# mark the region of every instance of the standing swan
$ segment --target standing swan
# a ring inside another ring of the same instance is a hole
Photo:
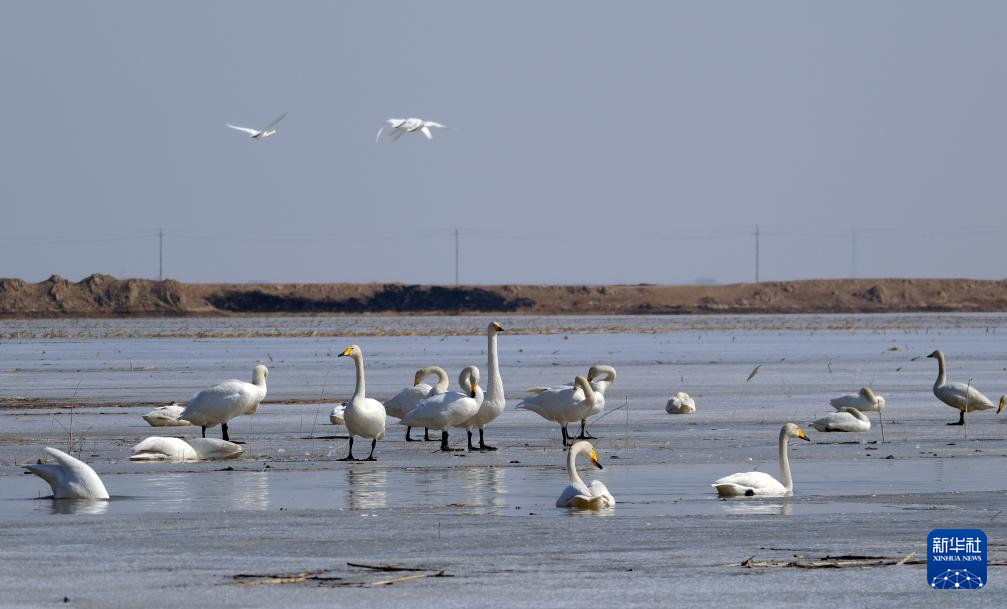
[[[342,352],[339,357],[347,356],[353,359],[356,371],[356,383],[354,392],[350,401],[346,403],[343,417],[350,436],[348,455],[341,461],[355,461],[352,452],[354,436],[359,436],[372,439],[371,449],[368,457],[364,460],[375,461],[374,452],[376,445],[376,440],[384,440],[385,422],[386,415],[384,407],[379,401],[365,397],[365,383],[363,353],[359,346],[351,345]]]
[[[757,471],[733,474],[716,480],[713,484],[720,497],[749,496],[788,496],[793,494],[793,482],[787,453],[788,445],[788,439],[792,437],[810,441],[801,428],[792,423],[787,423],[782,428],[779,434],[779,454],[782,484],[767,473]]]
[[[229,441],[227,424],[230,419],[245,414],[254,414],[267,392],[266,381],[268,377],[268,368],[260,364],[253,369],[253,383],[232,379],[201,391],[190,400],[179,418],[202,427],[202,437],[205,437],[206,427],[221,426],[223,440]]]
[[[950,383],[946,382],[946,372],[945,357],[941,350],[935,350],[926,357],[938,359],[939,370],[938,375],[933,387],[933,392],[936,397],[947,405],[960,411],[959,421],[947,425],[964,425],[966,405],[969,412],[994,409],[995,405],[985,396],[973,387],[964,383],[956,382]]]
[[[448,428],[453,427],[470,428],[469,421],[476,415],[484,399],[482,390],[478,385],[480,376],[478,368],[474,366],[468,366],[460,373],[458,381],[463,392],[452,391],[433,395],[423,400],[399,422],[408,426],[419,426],[442,431],[440,451],[451,452],[448,442]],[[469,432],[469,445],[471,450],[471,432]]]
[[[580,421],[580,432],[576,439],[597,439],[586,432],[586,419],[601,413],[604,409],[605,405],[605,393],[610,385],[616,380],[616,372],[613,366],[597,364],[590,367],[587,379],[591,384],[596,396],[594,405],[585,418]],[[605,376],[601,379],[597,378],[600,374]]]
[[[109,495],[97,473],[85,463],[57,449],[46,447],[42,450],[56,461],[56,464],[36,464],[24,466],[27,470],[43,479],[51,486],[54,499],[109,499]]]
[[[855,408],[849,407],[841,407],[838,412],[829,414],[812,422],[810,426],[821,432],[865,432],[870,430],[871,424],[867,416]]]
[[[502,380],[499,369],[497,345],[497,333],[505,331],[498,322],[491,322],[487,329],[487,362],[489,374],[486,393],[478,412],[468,423],[468,447],[470,451],[475,450],[472,444],[471,427],[479,427],[479,451],[496,451],[495,447],[486,444],[484,438],[484,427],[501,415],[506,405]]]
[[[582,455],[590,459],[591,463],[599,469],[604,469],[598,460],[597,454],[591,443],[586,441],[578,441],[569,448],[567,459],[567,471],[570,483],[564,490],[556,502],[556,507],[562,507],[584,509],[597,509],[613,507],[616,503],[614,498],[602,482],[594,479],[589,488],[582,480],[576,470],[576,456]]]
[[[540,389],[534,389],[535,393],[523,399],[515,408],[533,411],[549,421],[557,422],[561,427],[563,446],[568,446],[570,438],[566,426],[571,422],[578,421],[584,419],[596,403],[599,395],[585,377],[577,376],[573,386],[564,386]]]
[[[415,374],[413,386],[404,389],[395,396],[384,403],[386,415],[401,419],[414,409],[419,402],[430,396],[446,392],[449,387],[448,375],[442,368],[435,366],[419,369]],[[438,378],[436,385],[432,386],[422,382],[427,377],[435,374]],[[405,439],[407,442],[416,441],[410,437],[411,427],[407,427]],[[428,430],[424,431],[424,440],[429,440]]]

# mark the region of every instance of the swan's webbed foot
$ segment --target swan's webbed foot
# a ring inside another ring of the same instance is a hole
[[[576,439],[580,440],[589,439],[597,439],[596,437],[586,432],[586,420],[581,420],[580,432]]]
[[[964,425],[964,422],[962,421],[957,421],[959,422],[955,422],[947,423],[947,425],[952,426],[957,426]]]
[[[961,410],[959,420],[956,422],[951,423],[947,423],[947,425],[964,425],[965,423],[965,412]]]
[[[448,433],[445,429],[442,433],[440,449],[441,452],[455,452],[462,451],[465,449],[453,449],[449,447],[448,442]]]
[[[356,461],[352,454],[353,442],[353,436],[351,435],[349,439],[349,450],[347,456],[338,461]]]
[[[420,440],[411,438],[411,435],[410,437],[412,427],[407,427],[407,431],[405,437],[405,441],[409,442],[413,442],[422,441]]]
[[[425,428],[424,431],[424,441],[438,441],[438,439],[436,438],[431,438],[429,435],[429,429]]]
[[[350,461],[359,461],[351,455],[346,456],[346,457],[338,459],[337,461],[345,462]]]
[[[484,440],[484,430],[480,427],[479,440],[479,451],[496,451],[497,448],[486,444]]]
[[[377,461],[374,455],[376,444],[376,438],[372,439],[372,443],[369,455],[367,458],[363,459],[363,461]]]

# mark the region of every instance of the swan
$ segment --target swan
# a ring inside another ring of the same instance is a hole
[[[163,460],[178,461],[191,461],[229,459],[239,457],[243,451],[242,447],[232,442],[211,438],[195,438],[188,441],[173,437],[155,437],[146,438],[132,448],[133,454],[128,458],[132,461],[159,461]]]
[[[44,452],[56,461],[56,464],[34,464],[24,466],[27,470],[43,479],[51,486],[54,499],[109,499],[109,495],[97,473],[87,464],[57,449],[45,447]]]
[[[329,416],[330,422],[334,425],[345,425],[344,414],[346,405],[347,404],[344,403],[335,405],[332,411]]]
[[[227,422],[231,419],[244,414],[254,414],[267,393],[266,380],[268,376],[268,368],[260,363],[253,369],[253,383],[232,379],[203,390],[196,394],[187,404],[180,418],[202,427],[202,437],[205,437],[206,428],[220,425],[222,430],[222,440],[229,441]]]
[[[400,419],[413,410],[420,401],[430,396],[446,392],[449,387],[448,375],[443,369],[437,366],[431,366],[417,371],[414,377],[414,385],[404,389],[395,396],[384,403],[387,415]],[[434,387],[422,382],[427,377],[435,374],[439,378]],[[405,441],[415,441],[410,436],[412,427],[407,427]],[[429,440],[428,430],[424,431],[424,440]]]
[[[478,367],[468,366],[460,373],[458,381],[464,392],[451,391],[431,396],[423,400],[401,420],[400,424],[411,426],[422,426],[429,429],[440,430],[442,434],[440,450],[447,452],[451,451],[448,444],[448,427],[468,428],[469,422],[478,411],[484,399],[483,391],[478,385],[480,377]]]
[[[352,399],[346,403],[343,417],[350,436],[348,456],[340,460],[347,461],[355,461],[352,452],[354,435],[372,439],[371,449],[368,457],[364,460],[375,461],[374,452],[377,440],[383,440],[385,433],[385,409],[381,402],[365,396],[365,382],[363,353],[360,347],[356,345],[350,345],[338,357],[349,357],[354,361],[356,372],[356,384]]]
[[[692,414],[696,412],[695,400],[685,392],[678,392],[667,401],[666,410],[667,414]]]
[[[595,404],[599,395],[585,378],[581,376],[576,376],[574,386],[563,386],[541,389],[523,399],[515,408],[533,411],[547,420],[560,423],[564,447],[568,445],[570,438],[566,427],[568,423],[584,419]]]
[[[260,130],[246,127],[237,126],[227,122],[227,126],[231,128],[248,134],[251,139],[257,140],[266,138],[275,134],[277,131],[274,127],[288,115],[285,112],[264,128]]]
[[[821,432],[865,432],[870,430],[871,424],[867,416],[855,408],[849,407],[841,407],[838,412],[832,413],[816,420],[809,425]]]
[[[939,350],[935,350],[926,357],[938,359],[939,370],[938,375],[933,387],[933,392],[936,397],[947,405],[960,411],[959,421],[947,425],[964,425],[966,404],[969,412],[994,409],[995,405],[984,395],[973,387],[964,383],[956,382],[950,383],[946,381],[946,367],[944,354]]]
[[[781,429],[779,435],[779,454],[782,484],[770,475],[762,472],[757,471],[733,474],[716,480],[713,484],[720,497],[747,496],[790,496],[793,491],[793,484],[787,451],[789,438],[799,438],[810,442],[804,431],[798,426],[792,423],[787,423]]]
[[[605,408],[605,393],[607,389],[616,379],[616,372],[613,366],[598,364],[589,369],[587,378],[595,392],[595,402],[589,413],[580,422],[581,426],[580,431],[576,439],[598,439],[586,432],[586,418],[600,414]],[[565,385],[557,388],[537,387],[528,389],[528,393],[540,393],[554,389],[559,389],[563,387],[574,387],[571,385]],[[596,378],[604,374],[604,378]]]
[[[604,469],[598,460],[597,452],[589,441],[578,441],[569,448],[567,459],[567,471],[570,483],[564,490],[556,502],[556,507],[560,507],[584,509],[597,509],[613,507],[616,503],[614,498],[602,482],[595,480],[588,487],[578,475],[576,468],[576,458],[579,454],[590,459],[591,463],[599,469]]]
[[[149,425],[158,427],[163,426],[190,426],[191,422],[179,418],[185,407],[175,403],[156,408],[145,414],[142,417]]]
[[[490,322],[487,328],[487,363],[489,374],[486,393],[477,413],[468,422],[466,426],[468,430],[468,447],[470,451],[475,450],[472,444],[471,428],[476,426],[479,430],[479,451],[496,451],[495,447],[486,444],[484,438],[484,427],[501,415],[505,408],[506,402],[502,380],[499,369],[497,342],[497,334],[504,331],[503,327],[497,322]]]
[[[394,140],[398,140],[403,134],[419,132],[426,136],[428,140],[432,139],[432,134],[429,128],[437,128],[450,129],[452,128],[439,123],[418,118],[388,118],[379,130],[374,141],[378,142],[383,132],[388,128],[388,135]]]
[[[870,387],[862,387],[857,394],[844,394],[830,400],[830,404],[838,411],[845,407],[855,408],[861,412],[881,412],[886,406],[885,397],[876,395]]]

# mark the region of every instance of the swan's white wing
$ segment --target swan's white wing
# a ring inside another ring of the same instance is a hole
[[[572,483],[565,488],[556,502],[556,507],[580,507],[576,504],[586,501],[590,501],[591,497],[591,491],[582,483],[578,484]]]
[[[749,495],[786,494],[786,489],[782,484],[770,475],[763,472],[744,472],[730,475],[716,480],[713,484],[721,495],[732,495],[736,494]],[[731,487],[741,489],[741,493],[731,492]]]
[[[395,396],[384,403],[386,414],[400,419],[414,409],[421,401],[429,396],[432,390],[431,386],[424,383],[403,389]]]
[[[396,141],[405,134],[409,131],[400,127],[395,130],[391,137],[392,141]]]
[[[413,427],[423,427],[441,430],[454,426],[458,426],[474,416],[479,410],[479,401],[466,394],[452,391],[446,393],[434,395],[419,402],[414,410],[401,419],[401,424]]]
[[[243,453],[243,448],[238,444],[220,439],[212,438],[194,438],[187,441],[198,458],[207,460],[230,459],[239,457]]]
[[[938,397],[947,403],[954,402],[954,407],[964,409],[966,400],[965,396],[968,395],[968,407],[970,411],[974,409],[979,410],[993,409],[996,405],[974,387],[965,383],[955,382],[951,383],[947,383],[939,388]]]
[[[161,460],[180,461],[194,461],[198,460],[197,452],[186,442],[180,438],[168,437],[148,437],[134,446],[132,450],[133,454],[128,458],[132,461],[157,461]]]
[[[425,127],[442,128],[448,128],[448,127],[442,124],[432,121],[427,121],[424,123]]]
[[[604,507],[611,507],[615,505],[615,499],[604,484],[598,480],[593,480],[589,489],[592,497],[599,499],[604,505]]]
[[[172,404],[157,408],[141,416],[150,426],[188,426],[192,424],[185,420],[179,418],[185,407],[176,404]]]
[[[282,114],[263,129],[261,131],[269,131],[274,127],[287,116],[287,112],[285,112]]]
[[[424,125],[420,130],[426,137],[428,140],[432,139],[432,134],[428,127],[429,126]]]
[[[255,129],[233,125],[234,124],[227,123],[227,126],[233,129],[244,132],[252,136],[259,135],[260,131]]]
[[[379,130],[376,135],[375,140],[376,143],[380,141],[380,138],[382,134],[388,125],[389,124],[383,124],[379,129]]]
[[[238,380],[229,380],[201,391],[189,401],[180,417],[198,426],[211,426],[226,422],[232,417],[247,413],[258,405],[258,396],[259,388],[252,384]]]

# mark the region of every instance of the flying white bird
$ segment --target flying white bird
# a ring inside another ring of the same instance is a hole
[[[436,128],[451,129],[451,127],[432,121],[428,121],[420,118],[408,118],[404,119],[396,118],[389,118],[377,133],[375,141],[378,142],[383,132],[387,129],[389,136],[394,140],[398,140],[403,134],[419,132],[426,136],[427,140],[432,139],[431,128]]]
[[[231,128],[248,134],[251,139],[262,139],[274,135],[277,131],[274,127],[287,116],[286,111],[264,128],[260,130],[246,127],[237,126],[227,122],[227,126]]]

